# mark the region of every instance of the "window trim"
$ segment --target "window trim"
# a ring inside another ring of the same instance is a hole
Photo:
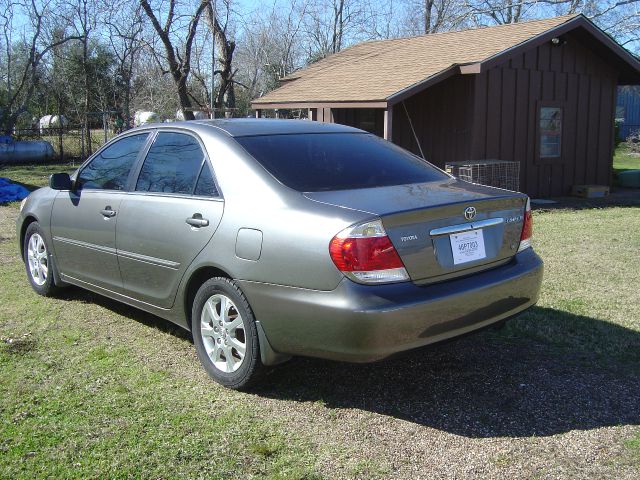
[[[167,128],[159,127],[155,127],[152,131],[152,137],[143,150],[144,155],[138,158],[131,172],[135,175],[130,175],[127,192],[134,195],[142,195],[198,199],[219,201],[224,200],[223,194],[217,179],[215,171],[209,157],[207,149],[201,139],[195,132],[181,128],[171,127]],[[191,194],[180,193],[137,191],[135,188],[144,163],[151,148],[160,133],[173,133],[189,135],[197,141],[204,155],[204,157],[197,176]],[[218,192],[218,196],[213,197],[196,195],[194,193],[204,164],[208,164],[213,178],[214,183]]]
[[[565,131],[564,127],[565,109],[564,102],[558,101],[539,101],[536,103],[535,128],[535,164],[556,164],[564,162],[564,137]],[[540,126],[542,108],[556,108],[560,110],[561,117],[560,126],[560,150],[559,155],[549,156],[542,156],[541,151],[542,132]]]
[[[149,142],[153,135],[151,130],[139,130],[135,131],[131,130],[125,134],[119,135],[111,139],[85,160],[71,176],[72,182],[72,187],[74,192],[87,192],[91,191],[102,192],[115,192],[119,193],[128,192],[130,187],[131,178],[136,170],[139,161],[142,155],[145,155],[149,147]],[[101,189],[93,188],[84,190],[78,187],[76,182],[82,171],[104,151],[119,141],[123,140],[132,136],[147,135],[147,138],[133,162],[123,190],[108,189],[100,188]]]

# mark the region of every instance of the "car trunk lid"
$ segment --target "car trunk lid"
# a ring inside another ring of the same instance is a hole
[[[488,269],[506,262],[518,251],[527,197],[519,193],[467,183],[452,179],[448,181],[357,190],[305,193],[308,199],[366,212],[381,218],[386,232],[401,258],[412,281],[419,284],[435,282]]]

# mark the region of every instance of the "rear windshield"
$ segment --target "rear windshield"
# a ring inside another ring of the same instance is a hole
[[[427,182],[449,178],[445,174],[425,161],[398,147],[371,134],[349,133],[295,134],[240,137],[235,138],[245,149],[277,179],[288,187],[304,192],[356,189]]]

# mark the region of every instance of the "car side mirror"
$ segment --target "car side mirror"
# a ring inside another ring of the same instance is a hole
[[[58,190],[72,190],[72,182],[69,174],[65,173],[56,173],[49,176],[49,185],[51,189]]]

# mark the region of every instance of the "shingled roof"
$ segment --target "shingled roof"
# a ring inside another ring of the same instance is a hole
[[[381,104],[394,103],[393,99],[404,92],[430,81],[436,81],[456,73],[480,73],[480,66],[520,46],[553,32],[570,29],[579,26],[587,27],[603,37],[620,51],[616,52],[627,62],[632,61],[638,67],[638,61],[581,15],[568,15],[536,21],[397,39],[365,42],[345,49],[282,79],[282,86],[253,101],[254,108],[269,108],[311,104],[377,102]]]

